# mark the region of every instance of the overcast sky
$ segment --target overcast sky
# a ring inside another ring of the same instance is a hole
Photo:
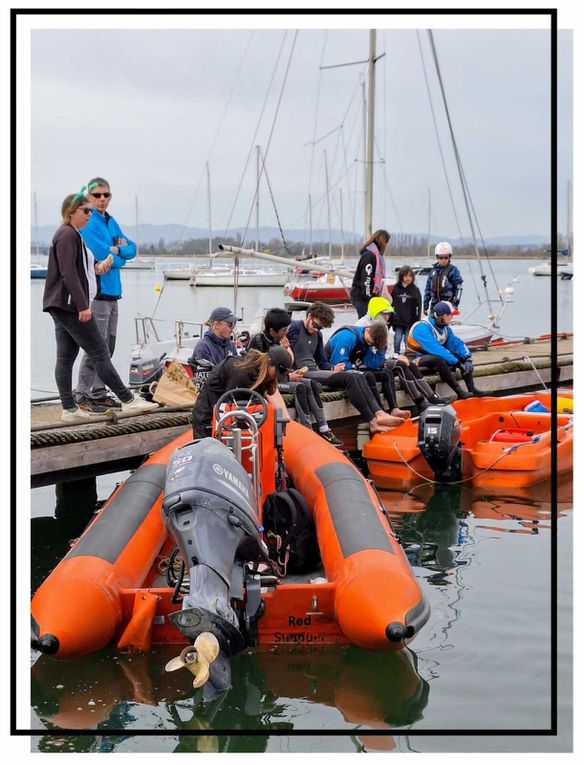
[[[308,227],[307,199],[312,192],[314,227],[327,228],[324,150],[327,154],[332,228],[340,228],[340,199],[342,190],[344,230],[363,231],[363,190],[361,82],[365,82],[366,65],[319,71],[319,65],[363,60],[368,56],[368,31],[300,30],[294,43],[294,31],[100,30],[37,30],[32,33],[32,191],[36,192],[39,225],[58,223],[60,203],[66,194],[78,190],[94,174],[109,179],[114,193],[110,211],[122,222],[134,223],[134,198],[138,197],[141,222],[208,226],[205,162],[210,163],[213,228],[256,223],[251,212],[255,181],[255,153],[236,197],[249,150],[258,142],[265,152],[272,131],[266,166],[281,223],[285,229]],[[549,234],[550,138],[549,33],[544,31],[436,30],[434,37],[456,138],[483,236]],[[376,163],[373,226],[396,232],[426,232],[428,225],[428,187],[431,191],[431,231],[455,238],[457,231],[432,120],[416,30],[379,30],[376,51],[387,54],[378,61],[376,97]],[[564,31],[559,45],[559,227],[565,229],[566,182],[572,179],[571,35]],[[419,33],[458,219],[465,237],[469,230],[426,30]],[[260,224],[277,224],[267,184],[261,181]],[[310,142],[334,132],[313,147]],[[272,78],[263,118],[259,120]]]

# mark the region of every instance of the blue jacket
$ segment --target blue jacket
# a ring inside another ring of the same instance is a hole
[[[446,266],[441,266],[437,261],[433,267],[432,272],[428,275],[425,287],[423,303],[424,311],[437,302],[442,300],[451,302],[455,307],[459,305],[462,289],[463,279],[458,268],[449,262]]]
[[[464,361],[471,358],[472,354],[461,339],[457,337],[449,326],[436,326],[435,317],[431,316],[426,319],[418,322],[411,327],[407,342],[407,351],[417,357],[424,355],[436,355],[446,360],[448,364],[455,365],[460,361]]]
[[[217,337],[210,329],[204,335],[197,343],[189,362],[196,364],[196,360],[204,359],[215,365],[222,361],[228,357],[237,355],[235,346],[230,340]]]
[[[378,350],[372,346],[368,345],[363,338],[363,334],[366,328],[362,326],[355,326],[351,328],[344,328],[339,330],[332,335],[328,342],[330,350],[330,363],[334,365],[342,361],[345,370],[353,369],[354,365],[350,358],[354,350],[359,346],[362,353],[362,366],[368,369],[382,369],[385,361],[385,352]]]
[[[106,212],[105,215],[94,209],[88,223],[80,232],[84,241],[92,252],[96,261],[103,261],[109,254],[113,254],[114,260],[108,273],[97,277],[97,293],[96,297],[105,296],[109,298],[119,299],[122,295],[122,288],[120,274],[120,269],[124,267],[127,261],[135,257],[136,253],[136,245],[124,235],[115,219]],[[111,252],[110,247],[114,245],[114,238],[125,238],[129,244],[119,247],[119,255]]]

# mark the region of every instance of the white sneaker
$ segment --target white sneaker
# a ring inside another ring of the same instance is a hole
[[[70,409],[63,409],[61,416],[61,421],[68,423],[78,423],[87,422],[95,416],[94,414],[86,410],[77,407]]]
[[[134,394],[133,400],[127,403],[122,403],[121,410],[123,414],[135,414],[149,412],[159,409],[159,405],[156,403],[147,401],[138,394]]]

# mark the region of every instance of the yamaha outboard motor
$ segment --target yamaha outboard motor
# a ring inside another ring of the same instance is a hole
[[[248,625],[251,618],[259,614],[261,604],[259,576],[246,581],[244,562],[268,562],[267,549],[259,535],[256,501],[251,480],[230,449],[216,439],[205,438],[188,444],[174,452],[168,467],[162,508],[164,522],[177,543],[185,565],[189,572],[189,593],[183,597],[182,610],[169,616],[180,631],[192,641],[204,631],[215,635],[223,652],[229,656],[245,648],[247,640],[240,627],[240,620],[231,605],[231,597],[246,601],[243,623]]]
[[[418,429],[418,447],[434,473],[435,479],[440,482],[448,482],[460,480],[462,467],[460,438],[461,434],[461,425],[456,412],[451,405],[431,405],[423,411],[420,417]]]

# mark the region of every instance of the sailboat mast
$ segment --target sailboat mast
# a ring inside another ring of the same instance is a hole
[[[38,256],[39,252],[39,244],[38,221],[38,216],[37,201],[36,190],[33,194],[34,215],[35,229],[35,233],[36,253]]]
[[[428,230],[427,239],[427,258],[430,259],[430,249],[431,247],[430,242],[431,220],[431,191],[428,187],[428,227],[427,232]]]
[[[566,245],[568,252],[568,257],[572,257],[572,239],[571,235],[572,219],[572,208],[571,185],[571,181],[567,180],[567,209],[566,232]]]
[[[372,29],[369,33],[370,48],[369,55],[368,98],[368,118],[367,141],[367,158],[366,162],[367,174],[366,199],[367,208],[366,211],[366,222],[365,239],[368,239],[372,233],[373,182],[374,131],[375,95],[375,70],[376,48],[376,30]]]
[[[364,242],[368,237],[367,235],[368,221],[367,213],[368,209],[367,197],[368,191],[367,155],[367,103],[365,82],[362,82],[362,108],[363,130],[363,171],[364,175],[363,180],[364,198]]]
[[[139,227],[138,204],[138,198],[135,194],[135,217],[136,239],[136,255],[139,255],[140,241]]]
[[[340,201],[340,221],[341,243],[341,257],[344,262],[344,243],[343,220],[343,203],[342,188],[339,189]]]
[[[260,147],[258,144],[256,147],[256,234],[255,247],[256,251],[259,250],[259,195],[260,173]]]
[[[325,179],[326,187],[327,211],[328,230],[329,248],[328,246],[329,258],[333,257],[332,256],[331,226],[330,202],[328,170],[326,150],[324,152]]]
[[[207,183],[208,211],[208,242],[209,256],[213,255],[212,254],[212,228],[211,205],[211,192],[210,177],[210,173],[209,162],[206,163]]]
[[[309,235],[310,245],[309,254],[312,255],[313,251],[313,238],[312,215],[312,206],[311,195],[309,192],[308,197],[308,201],[309,223]]]

